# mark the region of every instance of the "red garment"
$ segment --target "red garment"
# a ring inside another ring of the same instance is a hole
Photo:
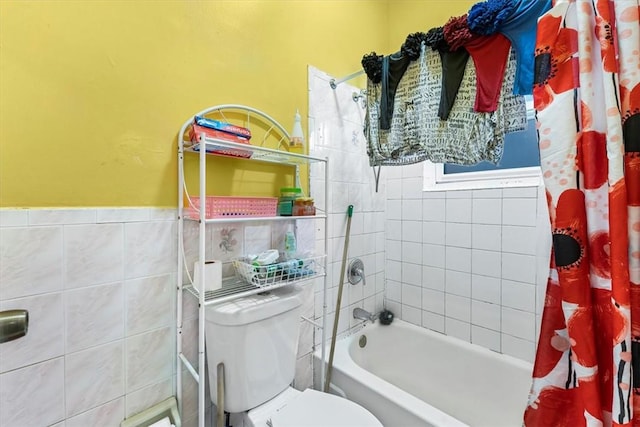
[[[507,62],[511,46],[511,42],[503,34],[497,33],[490,36],[477,36],[471,39],[464,44],[464,48],[468,51],[472,58],[476,69],[476,83],[477,89],[474,110],[478,112],[491,112],[496,111]]]
[[[443,26],[444,37],[453,52],[457,51],[462,48],[466,49],[474,61],[476,72],[476,83],[477,89],[474,110],[478,112],[492,112],[496,110],[511,45],[510,40],[500,33],[488,36],[484,36],[472,33],[468,28],[467,14],[452,18]]]

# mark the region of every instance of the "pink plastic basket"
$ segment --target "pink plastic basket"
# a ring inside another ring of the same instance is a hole
[[[257,197],[235,197],[213,196],[207,196],[205,216],[207,219],[216,218],[243,217],[269,217],[276,216],[278,199],[277,198]],[[191,203],[187,212],[187,216],[192,219],[199,219],[200,197],[190,197]]]

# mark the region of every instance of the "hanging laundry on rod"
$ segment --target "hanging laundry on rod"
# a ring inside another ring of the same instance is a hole
[[[464,49],[472,58],[476,72],[476,84],[477,88],[474,106],[474,110],[480,112],[491,112],[496,110],[506,67],[511,47],[510,41],[503,35],[499,33],[487,36],[473,33],[469,28],[467,14],[459,17],[451,18],[443,28],[444,38],[452,51],[458,51]],[[443,120],[446,118],[440,115]]]
[[[396,89],[405,72],[411,61],[417,60],[420,54],[421,44],[426,35],[425,33],[414,33],[408,35],[399,52],[386,56],[378,55],[374,52],[363,56],[361,63],[365,72],[370,80],[376,83],[381,83],[381,93],[379,125],[381,129],[387,130],[390,129],[390,123],[393,112],[393,107]]]
[[[365,117],[365,134],[368,145],[367,151],[372,165],[404,165],[429,160],[440,163],[474,164],[484,160],[497,164],[501,157],[505,133],[523,130],[526,125],[526,110],[524,97],[512,95],[516,65],[513,54],[508,62],[496,111],[489,113],[473,112],[476,90],[476,73],[472,61],[467,62],[456,101],[452,108],[447,121],[442,121],[438,116],[442,86],[442,64],[439,53],[424,47],[420,58],[409,65],[396,90],[390,131],[379,128],[381,85],[368,80],[367,91],[367,113]]]
[[[438,112],[438,117],[443,120],[447,120],[452,107],[455,102],[464,74],[469,57],[469,53],[463,48],[459,47],[453,48],[448,44],[444,34],[444,27],[436,27],[428,31],[425,43],[433,50],[439,53],[442,66],[441,76],[441,83],[442,89],[440,93],[440,98]]]
[[[478,34],[488,35],[500,32],[509,39],[516,54],[517,68],[513,93],[519,95],[527,95],[532,94],[534,70],[534,55],[538,18],[551,9],[552,0],[487,0],[471,7],[468,16],[468,25],[471,31]]]

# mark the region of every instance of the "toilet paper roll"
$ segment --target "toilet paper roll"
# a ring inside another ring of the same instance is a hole
[[[204,291],[211,291],[222,288],[222,262],[218,260],[211,260],[209,261],[205,261],[204,268]],[[195,289],[199,292],[202,287],[199,285],[202,283],[199,262],[194,262],[194,279],[193,284]]]

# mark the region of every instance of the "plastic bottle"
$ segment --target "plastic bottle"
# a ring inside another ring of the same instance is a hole
[[[295,234],[292,230],[286,232],[284,239],[284,255],[286,260],[290,260],[295,258],[297,250],[297,243],[296,239]]]
[[[290,147],[295,147],[300,149],[304,148],[304,135],[302,130],[301,121],[301,117],[297,109],[294,118],[294,123],[292,132],[290,136],[291,137],[290,142]]]

